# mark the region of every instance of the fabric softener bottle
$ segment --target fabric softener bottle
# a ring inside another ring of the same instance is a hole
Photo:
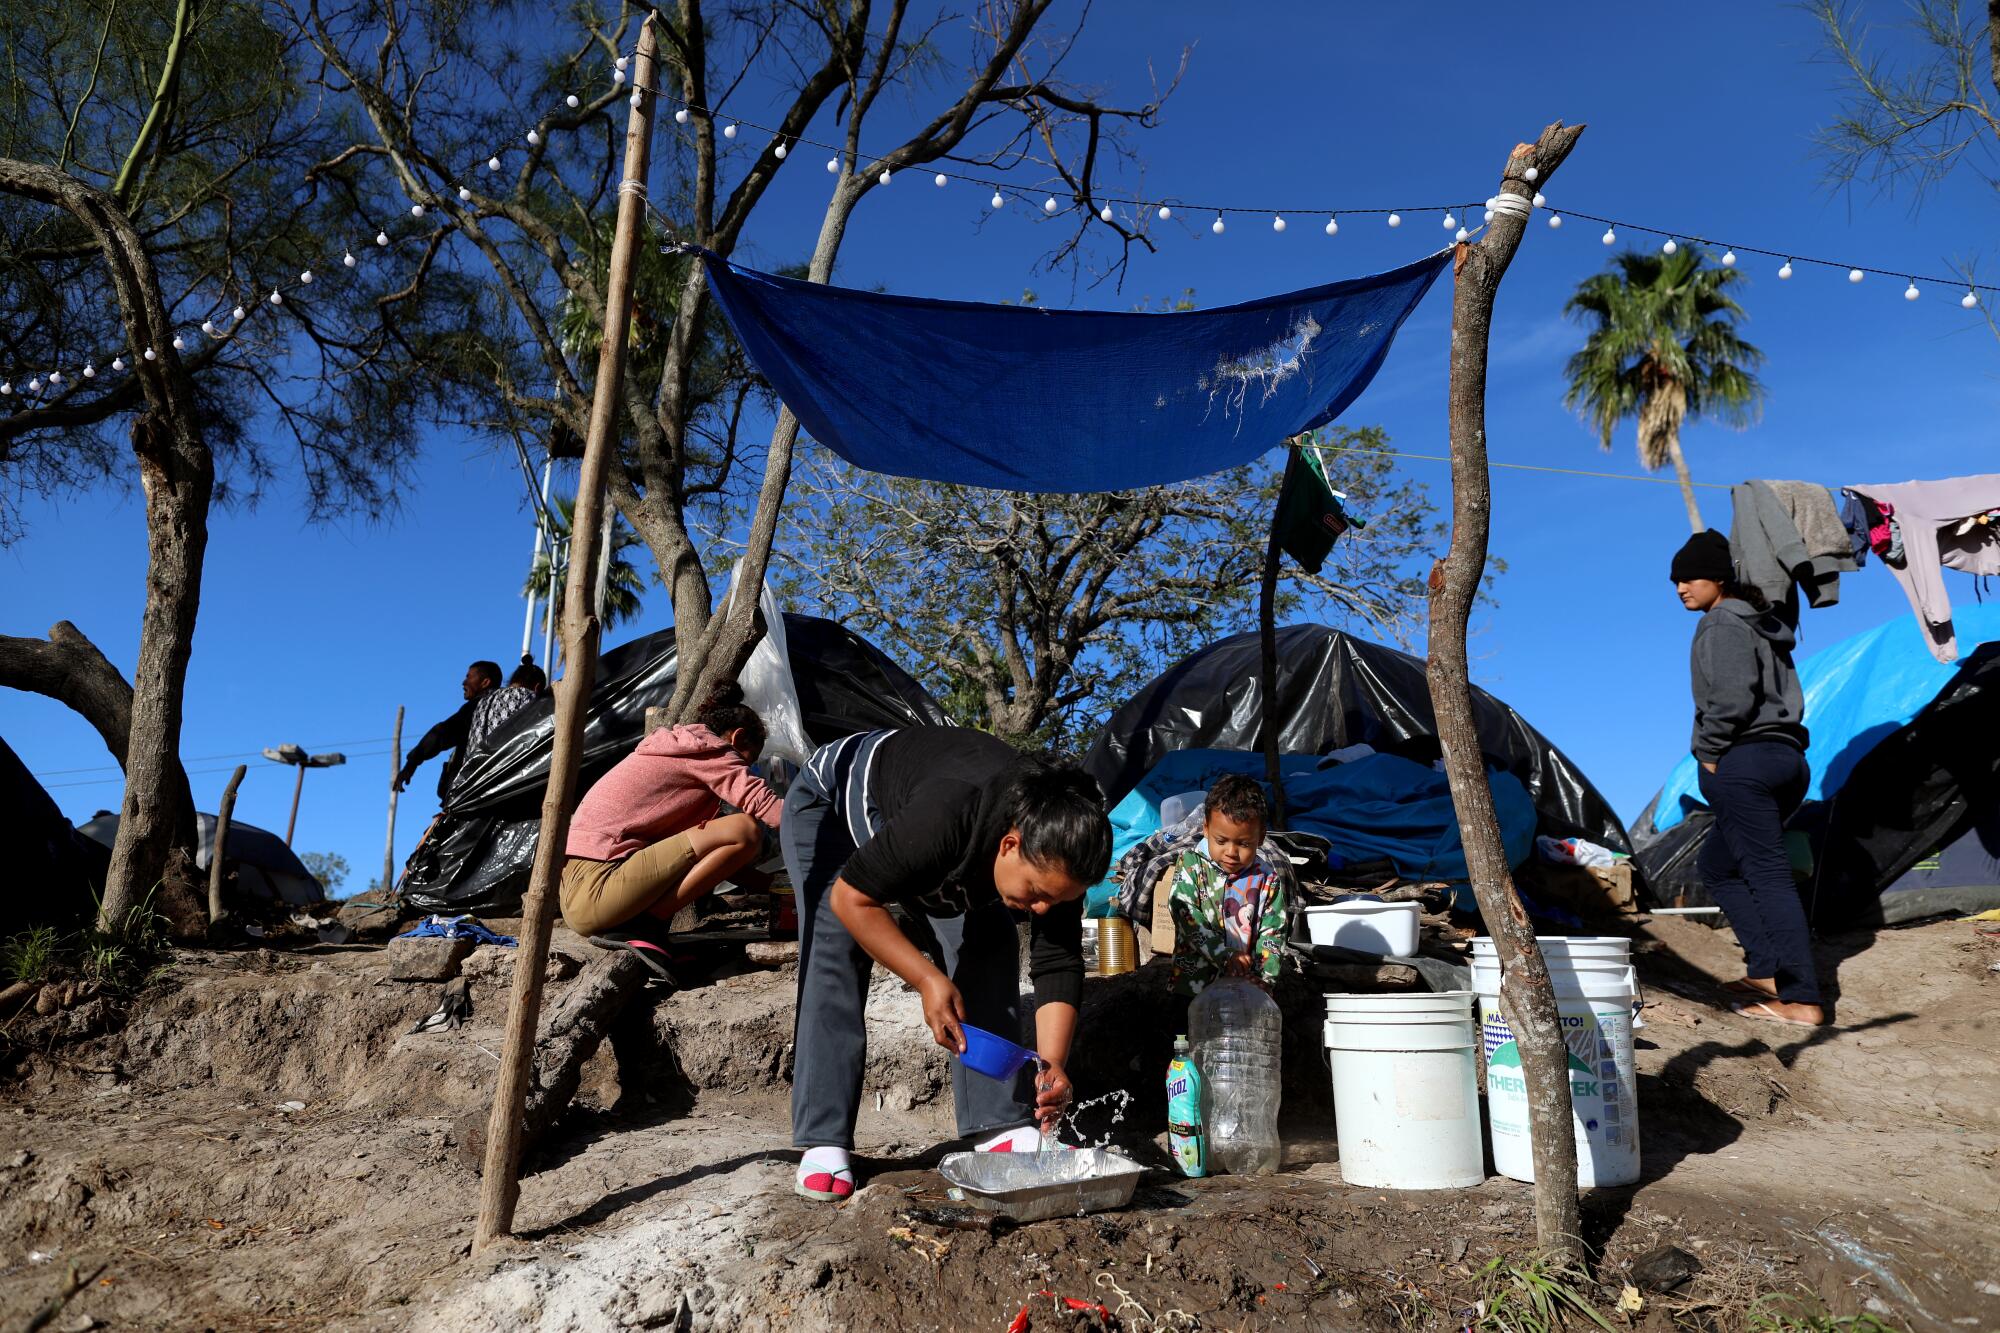
[[[1169,1152],[1183,1176],[1198,1177],[1205,1175],[1205,1148],[1201,1117],[1201,1076],[1189,1051],[1188,1037],[1181,1035],[1176,1038],[1173,1058],[1168,1068],[1166,1085]]]

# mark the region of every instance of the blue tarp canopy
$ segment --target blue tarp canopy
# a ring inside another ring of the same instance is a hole
[[[1838,792],[1856,765],[1876,744],[1903,728],[1953,680],[1959,664],[1937,662],[1920,636],[1910,634],[1904,621],[1897,618],[1807,657],[1798,667],[1810,740],[1807,757],[1812,775],[1806,801],[1821,801]],[[1695,759],[1689,753],[1674,769],[1653,805],[1652,827],[1661,833],[1681,822],[1690,806],[1701,807]],[[2000,603],[1954,609],[1960,647],[1968,653],[1974,645],[2000,640]]]
[[[1396,270],[1208,311],[1157,314],[1068,311],[923,299],[846,289],[761,273],[700,250],[719,305],[752,362],[813,437],[847,461],[868,471],[971,486],[1042,492],[1114,491],[1182,481],[1247,463],[1289,437],[1331,422],[1359,396],[1383,363],[1394,337],[1451,257],[1447,250]]]
[[[1379,754],[1323,768],[1320,756],[1288,755],[1280,757],[1290,830],[1324,836],[1332,844],[1329,861],[1337,867],[1386,858],[1405,879],[1467,881],[1468,877],[1456,813],[1444,773],[1397,756]],[[1264,755],[1242,751],[1193,749],[1174,752],[1162,759],[1112,811],[1113,862],[1161,827],[1161,803],[1174,795],[1204,791],[1224,773],[1241,773],[1263,780]],[[1523,784],[1511,774],[1490,770],[1489,781],[1510,867],[1520,865],[1532,849],[1537,820],[1535,808]]]

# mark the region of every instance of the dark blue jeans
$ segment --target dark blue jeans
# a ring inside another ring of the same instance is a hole
[[[1699,770],[1699,788],[1716,820],[1696,862],[1705,886],[1726,914],[1743,949],[1747,976],[1774,978],[1781,1001],[1817,1005],[1823,1003],[1812,954],[1810,930],[1785,847],[1784,823],[1802,802],[1810,780],[1805,756],[1792,745],[1767,741],[1738,744],[1724,753],[1715,773]]]

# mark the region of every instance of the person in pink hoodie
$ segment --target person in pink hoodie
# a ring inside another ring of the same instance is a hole
[[[776,829],[783,804],[766,782],[751,771],[767,736],[762,719],[743,703],[741,687],[731,683],[720,688],[701,709],[694,723],[655,731],[591,787],[580,802],[570,826],[560,884],[560,906],[567,926],[596,943],[636,947],[656,972],[662,970],[653,957],[670,918],[755,860],[763,842],[760,824]],[[740,813],[719,814],[725,800]]]

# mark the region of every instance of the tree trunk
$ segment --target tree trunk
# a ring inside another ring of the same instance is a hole
[[[615,461],[615,438],[630,327],[637,248],[643,242],[645,199],[656,97],[635,93],[628,124],[616,224],[607,278],[607,302],[593,404],[574,507],[563,619],[567,669],[556,688],[551,761],[514,972],[498,1084],[489,1120],[484,1173],[474,1247],[481,1250],[512,1230],[525,1109],[560,867],[576,796],[587,708],[596,672],[600,623],[592,611],[592,589],[606,506],[606,473]],[[632,72],[634,89],[655,88],[659,29],[651,14],[642,22]]]
[[[1564,128],[1559,122],[1544,131],[1538,143],[1517,145],[1509,161],[1493,221],[1481,242],[1457,246],[1448,398],[1454,520],[1448,552],[1430,571],[1431,615],[1427,676],[1472,885],[1502,968],[1502,1006],[1520,1051],[1529,1104],[1538,1239],[1543,1247],[1581,1253],[1577,1163],[1565,1046],[1550,976],[1510,876],[1477,735],[1466,649],[1469,615],[1487,565],[1491,497],[1486,445],[1485,396],[1492,311],[1497,289],[1522,239],[1536,186],[1524,174],[1531,166],[1545,182],[1567,157],[1584,127]]]
[[[1676,430],[1666,436],[1666,450],[1675,471],[1693,530],[1697,534],[1705,530],[1706,525],[1701,513],[1691,477]]]
[[[1281,555],[1279,517],[1282,512],[1284,487],[1281,483],[1279,502],[1274,509],[1263,569],[1260,593],[1260,745],[1264,755],[1267,779],[1272,791],[1272,827],[1283,830],[1288,827],[1285,795],[1282,778],[1279,747],[1279,727],[1275,718],[1278,673],[1275,634],[1275,601]],[[1296,448],[1288,443],[1284,480],[1288,483],[1298,462]]]
[[[184,686],[198,606],[215,465],[200,427],[194,388],[171,343],[173,329],[145,243],[117,203],[105,193],[46,166],[0,158],[0,191],[66,209],[92,233],[112,281],[146,406],[132,424],[132,442],[144,494],[148,537],[147,587],[126,744],[124,798],[98,925],[101,930],[116,931],[162,878],[172,848],[190,849],[193,832],[185,776],[178,757]]]
[[[246,766],[238,764],[227,783],[219,804],[209,872],[208,897],[208,913],[211,932],[224,920],[226,913],[223,891],[226,848],[237,790],[247,771]]]

